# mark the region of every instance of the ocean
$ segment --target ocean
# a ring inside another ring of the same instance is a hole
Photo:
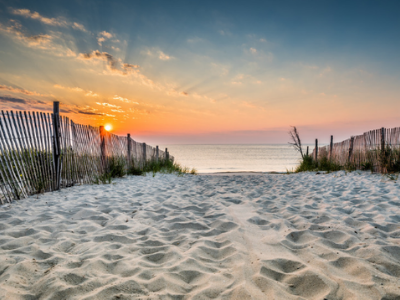
[[[164,145],[159,148],[163,150],[166,148],[175,159],[175,161],[186,167],[194,168],[200,173],[231,172],[241,172],[245,171],[262,172],[269,172],[274,171],[279,172],[283,172],[294,169],[299,163],[301,155],[294,150],[292,146],[287,145]]]

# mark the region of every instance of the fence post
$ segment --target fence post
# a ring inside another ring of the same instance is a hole
[[[53,134],[54,132],[53,139],[53,159],[55,180],[54,187],[55,191],[60,189],[61,175],[61,165],[60,158],[61,154],[60,143],[60,126],[59,117],[60,119],[59,110],[59,101],[54,101],[53,104]]]
[[[169,149],[165,148],[165,152],[166,158],[165,156],[166,161],[169,161],[169,155],[168,150]]]
[[[106,137],[106,131],[103,125],[99,127],[100,133],[100,137],[101,141],[100,145],[101,153],[101,160],[103,171],[104,172],[108,171],[107,170],[106,155],[106,140],[105,135]]]
[[[329,159],[332,160],[333,143],[333,135],[331,135],[330,142],[330,148],[329,155]]]
[[[309,154],[309,146],[307,146],[306,155],[307,157]]]
[[[147,155],[146,150],[147,150],[146,143],[143,143],[143,159],[144,163],[143,161],[143,167],[146,163],[147,159]]]
[[[158,164],[159,158],[159,148],[157,144],[156,149],[156,161]]]
[[[318,139],[315,139],[315,160],[318,165]]]
[[[127,161],[128,159],[127,164],[128,168],[130,167],[131,161],[131,148],[130,135],[128,132],[127,137]]]
[[[349,152],[349,156],[348,160],[350,164],[350,162],[352,157],[353,152],[354,138],[355,137],[351,137],[350,141]]]

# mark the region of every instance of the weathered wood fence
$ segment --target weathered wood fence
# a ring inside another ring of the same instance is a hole
[[[325,157],[337,164],[342,166],[349,165],[357,169],[363,169],[367,163],[371,165],[373,170],[379,172],[383,173],[387,172],[385,161],[400,161],[400,127],[388,129],[384,128],[368,131],[361,135],[355,136],[341,142],[333,143],[333,136],[331,136],[330,143],[329,145],[318,147],[318,140],[316,139],[316,143],[312,155],[314,160],[319,161]]]
[[[95,178],[106,172],[111,159],[123,160],[125,171],[131,167],[142,168],[146,162],[153,160],[174,159],[169,154],[167,150],[163,151],[143,143],[135,142],[129,134],[125,137],[115,135],[107,131],[102,127],[96,127],[78,124],[66,117],[59,114],[59,103],[55,101],[53,114],[38,112],[14,111],[1,111],[0,118],[0,200],[2,204],[40,192],[52,191],[78,184],[85,184],[92,183]]]

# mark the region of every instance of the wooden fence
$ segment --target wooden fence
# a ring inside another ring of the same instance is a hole
[[[370,164],[373,170],[378,172],[387,173],[387,166],[384,162],[392,161],[396,162],[400,161],[400,127],[388,129],[386,128],[382,128],[365,132],[364,134],[352,137],[344,141],[333,143],[333,137],[332,135],[330,145],[318,147],[318,140],[315,141],[315,147],[312,154],[313,158],[318,161],[326,157],[333,162],[342,166],[349,165],[357,169],[361,169],[365,168],[366,164]]]
[[[173,159],[167,151],[160,150],[156,147],[134,141],[129,134],[125,137],[115,135],[106,131],[103,127],[95,127],[88,125],[83,125],[75,123],[67,117],[59,115],[59,103],[55,101],[53,114],[38,112],[14,111],[1,111],[0,118],[0,200],[2,204],[40,192],[52,191],[78,184],[90,184],[96,178],[107,171],[111,159],[123,160],[125,171],[130,167],[142,168],[147,161],[154,160]]]

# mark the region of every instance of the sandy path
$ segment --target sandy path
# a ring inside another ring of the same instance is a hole
[[[378,175],[356,172],[347,174],[339,172],[334,174],[254,175],[183,176],[165,175],[124,178],[110,185],[94,186],[80,186],[23,200],[0,208],[0,299],[330,299],[400,299],[400,184]]]

